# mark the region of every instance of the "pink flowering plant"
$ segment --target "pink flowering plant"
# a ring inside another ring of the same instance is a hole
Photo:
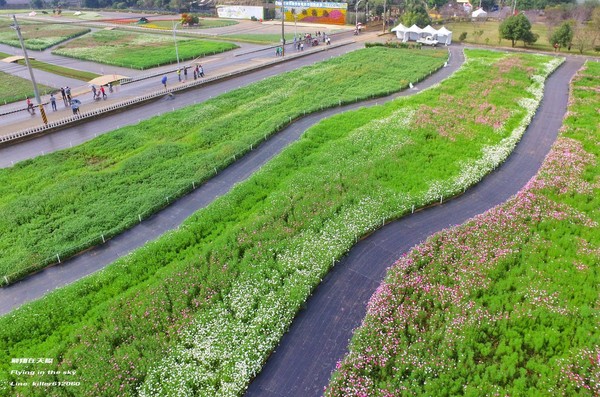
[[[599,155],[600,64],[588,63],[573,80],[568,114],[561,134],[538,173],[518,194],[505,203],[459,226],[438,233],[410,251],[389,269],[385,282],[380,285],[368,304],[367,315],[353,337],[347,356],[340,362],[325,393],[327,397],[425,395],[531,395],[600,396],[600,299],[598,294],[600,253],[600,237],[598,230],[600,200]]]

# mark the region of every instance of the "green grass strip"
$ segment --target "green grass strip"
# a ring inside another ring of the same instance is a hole
[[[173,36],[165,34],[137,33],[128,31],[112,30],[101,30],[69,42],[55,49],[51,53],[74,58],[136,69],[146,69],[173,63],[177,60]],[[179,60],[184,61],[215,54],[238,48],[235,44],[223,42],[177,37]]]
[[[91,31],[89,28],[84,28],[62,24],[40,23],[25,21],[19,21],[19,25],[22,33],[26,49],[41,51],[60,43],[85,34]],[[14,29],[9,26],[13,23],[12,19],[6,18],[0,18],[0,43],[19,48],[21,47],[18,37]]]
[[[600,197],[599,193],[600,161],[598,110],[600,106],[600,63],[588,62],[572,80],[569,108],[560,134],[537,175],[516,195],[507,202],[455,228],[438,233],[400,259],[389,271],[385,281],[370,300],[367,316],[353,337],[349,353],[340,364],[325,395],[344,397],[357,394],[371,396],[408,395],[464,395],[468,396],[513,395],[594,396],[600,392],[600,335],[598,328],[600,309],[598,297],[600,246]]]
[[[23,108],[27,108],[25,101],[27,97],[32,98],[34,97],[33,85],[30,80],[2,72],[0,72],[0,103],[6,104],[7,103],[11,103],[19,101],[23,101]],[[40,95],[46,94],[55,91],[54,88],[40,84],[38,84],[38,88]]]
[[[44,368],[62,371],[76,370],[81,387],[50,390],[57,396],[203,395],[238,396],[285,332],[292,318],[335,260],[348,250],[361,235],[410,210],[411,205],[423,205],[455,193],[482,177],[506,157],[526,127],[539,101],[543,79],[557,64],[555,59],[524,54],[506,54],[469,51],[469,61],[458,74],[432,89],[410,98],[334,117],[318,124],[251,178],[188,220],[178,231],[172,232],[96,274],[0,318],[0,375],[13,382],[31,378],[9,372],[13,369],[30,370],[34,365],[10,364],[12,357],[47,357],[55,360]],[[344,59],[343,64],[348,73],[357,73],[353,86],[365,91],[373,77],[366,65]],[[179,158],[178,146],[187,140],[205,142],[206,134],[183,137],[162,128],[155,132]],[[287,93],[327,68],[327,63],[299,71],[300,79],[283,76]],[[144,169],[154,162],[168,168],[170,162],[153,156],[131,172],[142,185],[153,176]],[[208,113],[187,125],[179,112],[180,131],[188,130],[217,110],[204,105],[200,107]],[[108,146],[126,146],[129,153],[139,150],[140,139],[128,143],[122,135]],[[269,79],[273,105],[286,98]],[[47,395],[50,389],[28,387],[21,390],[31,396]],[[373,65],[380,64],[384,52],[364,52]],[[120,166],[103,162],[97,155],[98,173]],[[314,85],[302,103],[311,104],[319,92]],[[263,98],[259,102],[270,111],[261,115],[290,113],[268,106]],[[490,72],[497,79],[487,94],[480,88],[489,86]],[[58,374],[52,379],[67,380],[70,375]],[[427,71],[420,65],[412,78]],[[73,169],[83,166],[72,156]],[[407,65],[422,63],[406,57]],[[328,84],[326,92],[330,95],[335,84]],[[335,80],[343,75],[325,74]],[[383,62],[389,71],[393,62]],[[482,92],[476,99],[470,92]]]
[[[60,66],[47,63],[33,59],[34,60],[30,60],[32,68],[33,68],[48,72],[58,75],[83,81],[88,81],[100,76],[99,74]],[[22,65],[25,65],[25,61],[23,60],[17,62]]]

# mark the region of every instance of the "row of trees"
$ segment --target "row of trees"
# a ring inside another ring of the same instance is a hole
[[[569,51],[573,47],[581,53],[587,50],[593,49],[600,50],[600,4],[596,4],[594,8],[588,5],[570,7],[570,13],[564,13],[563,17],[571,17],[568,19],[552,18],[547,22],[548,26],[548,41],[554,47],[557,52],[566,47]],[[499,27],[500,38],[511,40],[513,48],[517,41],[523,41],[525,45],[534,44],[540,37],[531,31],[531,23],[523,13],[519,14],[505,19]],[[563,12],[568,9],[562,7]],[[554,10],[550,10],[551,15]]]

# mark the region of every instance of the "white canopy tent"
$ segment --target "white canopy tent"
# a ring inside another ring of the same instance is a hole
[[[390,30],[393,32],[395,32],[398,39],[403,41],[403,42],[407,41],[405,39],[405,33],[408,29],[407,27],[402,24],[400,24]]]
[[[405,33],[405,40],[403,41],[415,41],[422,37],[421,36],[422,32],[424,31],[415,24],[413,24]]]
[[[415,25],[414,25],[409,28],[401,24],[399,24],[390,31],[397,33],[396,34],[397,38],[403,42],[411,41],[415,41],[424,36],[432,36],[441,43],[447,45],[451,44],[452,38],[452,32],[447,29],[443,27],[437,30],[429,25],[422,29]]]
[[[488,14],[482,8],[478,8],[478,9],[472,12],[472,18],[475,19],[486,19]]]
[[[439,29],[438,30],[437,35],[437,39],[439,43],[442,43],[446,45],[450,45],[452,41],[452,32],[447,29],[443,26]]]
[[[422,29],[422,32],[427,36],[433,36],[437,35],[438,31],[430,25],[427,25],[426,27]]]

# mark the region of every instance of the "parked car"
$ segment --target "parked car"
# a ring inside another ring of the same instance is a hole
[[[437,46],[438,42],[438,40],[433,39],[433,36],[426,36],[428,37],[421,38],[417,40],[417,42],[425,45],[436,46]]]

